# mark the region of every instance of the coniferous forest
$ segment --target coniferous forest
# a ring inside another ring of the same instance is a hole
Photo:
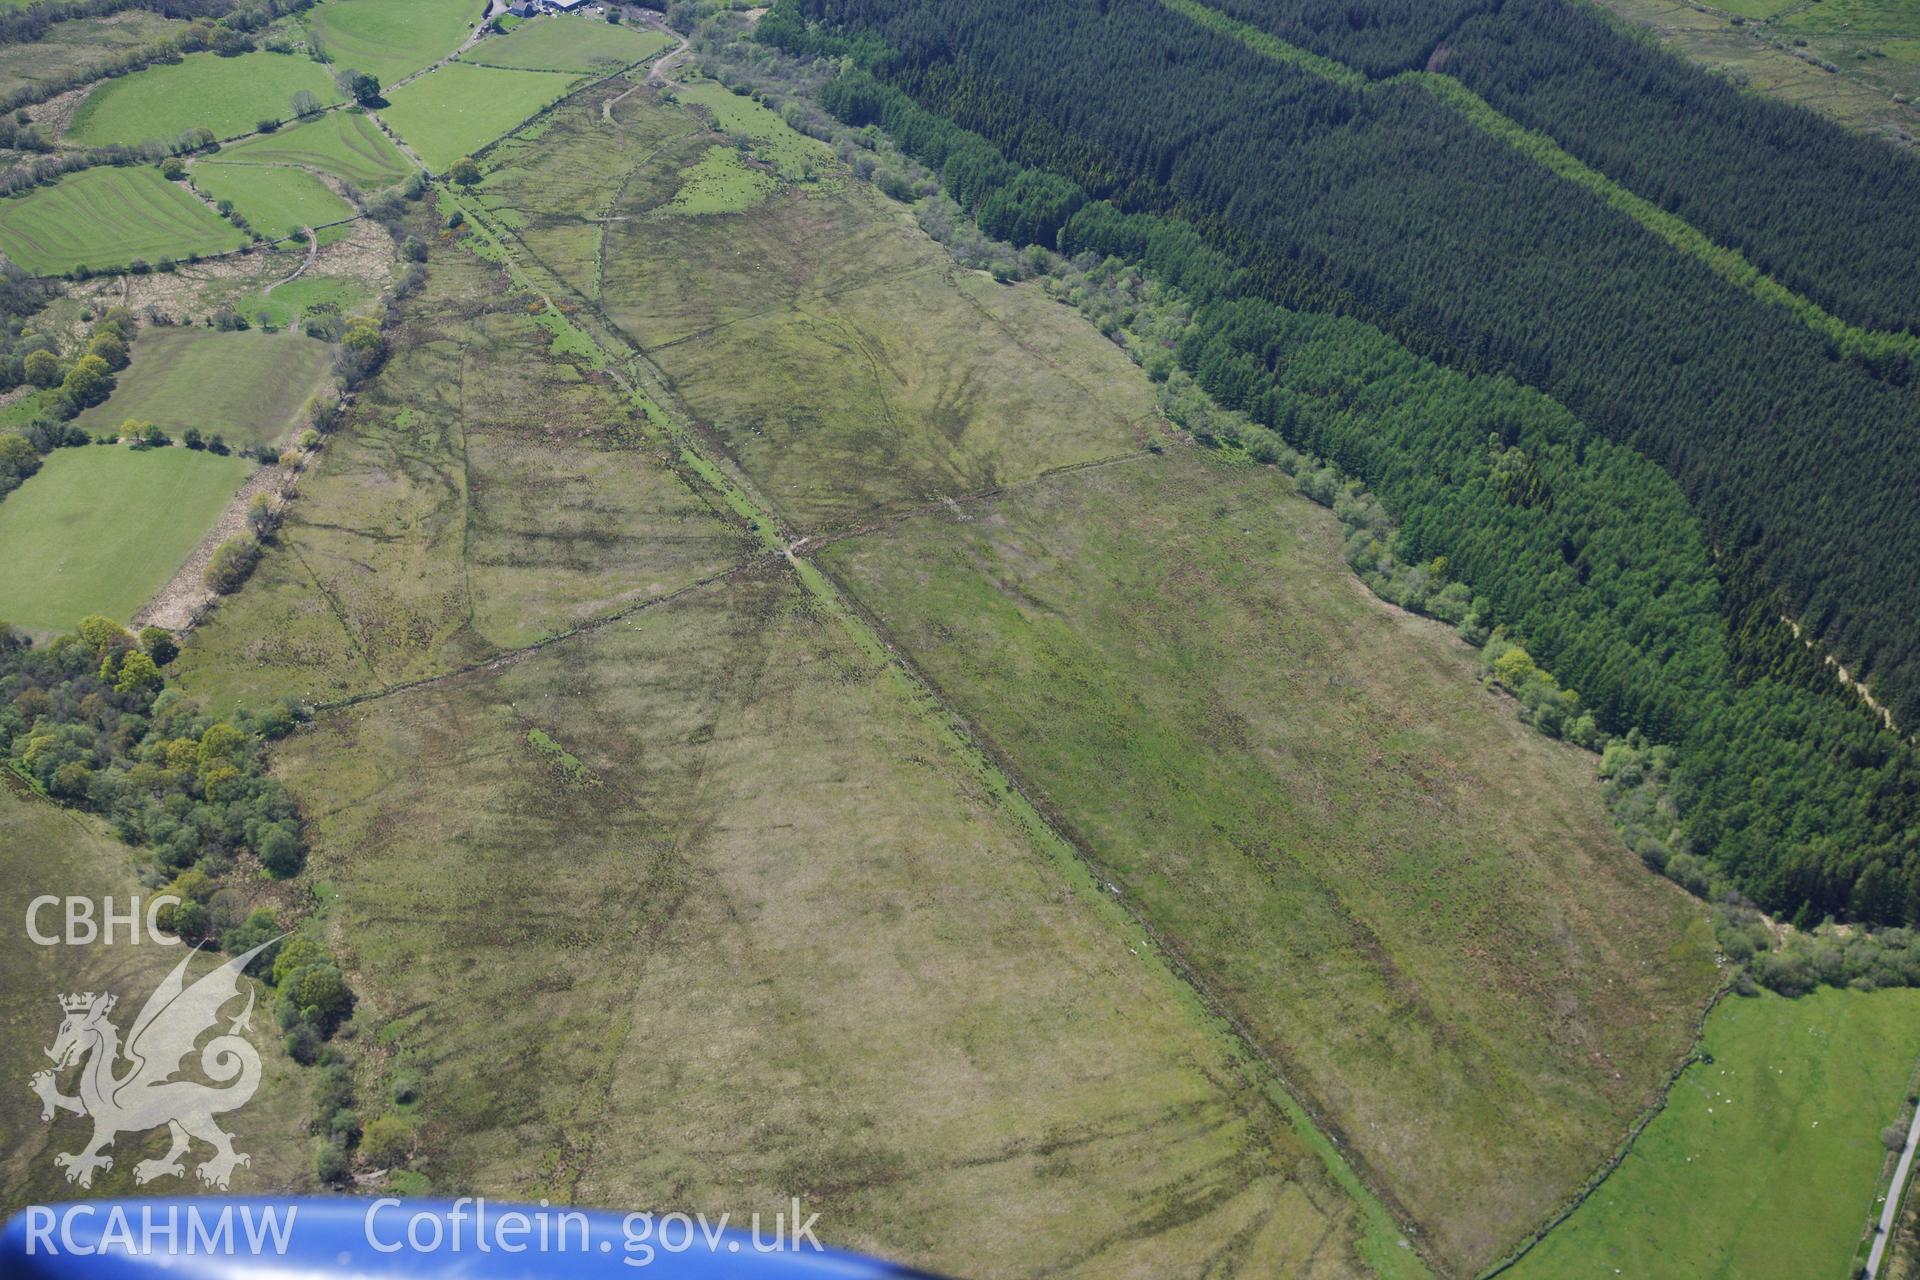
[[[881,126],[997,238],[1128,259],[1184,293],[1195,309],[1177,358],[1218,399],[1359,477],[1393,509],[1402,561],[1436,558],[1613,734],[1635,730],[1672,747],[1685,847],[1766,908],[1802,919],[1920,920],[1920,759],[1835,678],[1824,652],[1865,674],[1908,733],[1920,706],[1920,395],[1905,357],[1843,350],[1782,309],[1740,290],[1576,186],[1475,128],[1413,79],[1345,83],[1260,53],[1153,0],[1081,0],[1036,7],[991,0],[788,0],[761,22],[761,40],[849,59],[822,100],[845,121]],[[1241,3],[1220,9],[1375,78],[1425,68],[1457,75],[1493,104],[1855,323],[1901,329],[1917,302],[1910,212],[1920,173],[1911,160],[1791,108],[1740,96],[1566,4],[1369,5],[1358,24],[1349,6]]]

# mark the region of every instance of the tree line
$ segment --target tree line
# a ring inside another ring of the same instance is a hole
[[[1910,608],[1920,591],[1920,402],[1903,356],[1851,359],[1784,311],[1751,297],[1594,198],[1475,129],[1413,82],[1357,90],[1258,56],[1235,41],[1169,16],[1154,0],[1077,0],[1040,7],[985,0],[906,6],[887,0],[803,0],[773,35],[822,19],[883,35],[887,50],[868,59],[877,79],[968,130],[1021,167],[1047,171],[1126,211],[1173,215],[1202,233],[1268,300],[1337,311],[1375,323],[1421,354],[1467,372],[1501,371],[1551,394],[1598,431],[1663,463],[1704,516],[1713,542],[1766,576],[1806,627],[1872,683],[1904,722],[1920,717],[1920,636]],[[959,143],[962,155],[943,176],[962,205],[1003,184],[985,153]]]
[[[1270,274],[1239,262],[1187,219],[1125,210],[1061,177],[1010,162],[994,144],[863,70],[849,70],[821,90],[822,104],[848,124],[881,126],[995,232],[1074,254],[1125,258],[1183,294],[1195,310],[1166,351],[1220,403],[1366,482],[1401,519],[1390,550],[1402,564],[1432,566],[1436,594],[1450,575],[1471,587],[1474,618],[1502,624],[1559,681],[1544,730],[1567,733],[1582,714],[1608,735],[1639,732],[1671,745],[1676,822],[1646,835],[1642,856],[1663,871],[1672,857],[1704,859],[1768,908],[1816,922],[1828,913],[1881,922],[1920,918],[1920,763],[1782,622],[1783,599],[1750,559],[1721,550],[1675,479],[1638,451],[1595,430],[1554,399],[1503,374],[1449,367],[1420,356],[1379,328],[1343,314],[1339,296],[1304,278],[1279,303]],[[834,34],[775,11],[805,49],[840,55]],[[1364,574],[1379,564],[1378,550],[1355,566]]]
[[[1214,7],[1284,39],[1382,77],[1424,68],[1457,78],[1512,118],[1550,135],[1566,149],[1648,199],[1746,254],[1761,269],[1856,325],[1920,331],[1920,159],[1799,107],[1741,89],[1618,29],[1596,6],[1551,0],[1375,0],[1364,8],[1321,0],[1213,0]]]

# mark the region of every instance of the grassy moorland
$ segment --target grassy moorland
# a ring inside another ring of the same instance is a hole
[[[472,0],[408,0],[404,4],[389,0],[326,0],[302,16],[311,38],[319,42],[336,66],[370,72],[386,87],[452,53],[464,39],[480,12],[480,6]]]
[[[219,162],[227,165],[250,164],[285,166],[321,170],[371,193],[404,180],[412,169],[404,157],[368,114],[355,110],[329,112],[301,124],[272,133],[253,137],[219,151]]]
[[[672,39],[652,29],[612,24],[575,15],[555,15],[524,22],[506,35],[489,37],[461,56],[463,61],[496,67],[583,73],[616,71],[621,67],[647,59],[672,46]]]
[[[769,108],[746,95],[735,93],[715,81],[696,81],[675,91],[679,100],[697,106],[711,118],[715,127],[728,136],[746,140],[755,155],[791,181],[804,181],[826,168],[833,153],[822,141],[800,133]]]
[[[1473,680],[1473,654],[1440,625],[1393,612],[1367,595],[1339,560],[1339,525],[1270,470],[1212,467],[1182,452],[1044,480],[963,509],[937,511],[826,547],[821,558],[1029,783],[1095,863],[1321,1111],[1362,1162],[1425,1229],[1428,1244],[1451,1270],[1487,1264],[1544,1218],[1603,1160],[1689,1047],[1691,1015],[1716,984],[1711,935],[1700,912],[1622,848],[1591,784],[1592,757],[1537,737]]]
[[[193,184],[210,199],[229,201],[251,228],[271,240],[281,239],[304,227],[315,227],[351,218],[357,210],[312,173],[291,167],[229,164],[203,161],[192,166]]]
[[[123,267],[137,259],[149,261],[228,252],[244,244],[247,237],[177,183],[168,182],[155,167],[95,167],[0,201],[0,249],[16,264],[34,274],[59,274],[81,265],[98,268]]]
[[[87,446],[59,450],[47,457],[39,471],[0,504],[0,559],[10,566],[0,585],[0,617],[26,630],[47,632],[69,630],[90,613],[125,621],[179,570],[254,466],[243,458],[177,448],[137,451],[119,446]]]
[[[1091,884],[1040,858],[915,710],[777,568],[724,581],[523,659],[324,716],[284,752],[283,777],[323,811],[314,857],[349,964],[370,976],[378,1035],[400,1068],[430,1082],[418,1110],[432,1183],[519,1197],[752,1211],[801,1195],[831,1240],[966,1274],[1167,1275],[1205,1265],[1219,1273],[1334,1276],[1358,1273],[1359,1214],[1276,1107],[1261,1073],[1207,1023]]]
[[[1825,990],[1800,998],[1728,999],[1709,1018],[1701,1048],[1707,1058],[1689,1068],[1676,1085],[1666,1108],[1643,1132],[1622,1164],[1575,1213],[1506,1274],[1516,1280],[1602,1280],[1617,1275],[1698,1277],[1702,1280],[1783,1280],[1842,1275],[1871,1210],[1888,1155],[1880,1131],[1902,1119],[1920,1037],[1920,992]]]
[[[310,92],[323,103],[339,102],[340,95],[325,67],[305,57],[261,51],[230,57],[204,52],[102,82],[79,108],[66,134],[67,140],[87,145],[134,144],[153,139],[169,139],[190,128],[206,128],[222,139],[253,132],[262,119],[285,120],[293,115],[291,100],[296,92]]]
[[[508,70],[454,61],[391,92],[389,105],[381,110],[381,118],[436,172],[443,172],[459,157],[480,149],[545,107],[565,96],[576,80],[568,74],[543,71]]]
[[[581,295],[601,299],[603,255],[609,216],[639,217],[673,198],[682,185],[681,172],[722,139],[688,114],[658,108],[648,92],[617,78],[587,88],[527,128],[501,139],[487,152],[484,180],[474,191],[493,217],[512,228],[530,253]]]
[[[25,1089],[29,1076],[48,1065],[42,1050],[53,1043],[62,1018],[59,995],[111,989],[122,997],[112,1019],[125,1031],[146,997],[188,950],[181,946],[88,945],[43,947],[32,943],[25,928],[28,903],[44,893],[101,899],[111,894],[122,912],[130,896],[148,894],[134,875],[134,852],[108,834],[103,822],[59,808],[0,770],[0,907],[9,923],[0,935],[0,1071],[18,1092],[0,1111],[0,1212],[81,1196],[178,1195],[203,1190],[189,1164],[186,1178],[165,1178],[135,1187],[134,1165],[166,1151],[166,1129],[120,1135],[112,1150],[113,1168],[99,1174],[88,1192],[70,1185],[51,1160],[55,1153],[79,1151],[91,1131],[91,1121],[64,1113],[51,1124],[41,1122],[39,1105]],[[251,1103],[221,1120],[251,1163],[234,1171],[234,1194],[267,1194],[305,1188],[310,1183],[308,1079],[287,1060],[261,1009],[255,1009],[252,1040],[263,1060],[263,1079]],[[43,931],[59,932],[58,911],[48,909],[38,920]],[[196,978],[218,961],[202,957],[189,972]],[[206,1158],[206,1148],[195,1148],[193,1161]]]
[[[0,46],[0,94],[9,94],[55,81],[97,65],[113,55],[157,42],[183,31],[187,23],[143,9],[132,9],[96,18],[79,18],[54,23],[40,39]]]
[[[127,419],[157,423],[172,436],[194,427],[207,437],[219,432],[230,445],[242,448],[282,441],[292,430],[308,397],[321,388],[331,366],[332,348],[324,342],[297,333],[225,332],[201,327],[180,326],[145,328],[133,344],[131,365],[119,374],[110,399],[83,412],[75,421],[92,434],[114,429]]]
[[[361,693],[535,642],[720,572],[746,558],[740,535],[676,474],[662,469],[639,431],[636,413],[607,378],[546,357],[552,341],[495,268],[448,247],[432,263],[427,291],[391,336],[394,353],[383,371],[357,394],[351,429],[336,436],[246,592],[224,604],[178,663],[184,684],[212,704],[269,699],[289,692],[321,701]]]

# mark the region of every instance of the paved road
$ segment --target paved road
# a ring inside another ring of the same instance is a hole
[[[1905,1187],[1920,1138],[1920,1110],[1917,1110],[1907,1136],[1906,1143],[1876,1229],[1875,1236],[1865,1269],[1866,1280],[1875,1280],[1903,1197],[1901,1193]]]

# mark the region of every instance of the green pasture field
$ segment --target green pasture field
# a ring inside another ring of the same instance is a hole
[[[268,334],[257,331],[225,332],[204,327],[145,327],[134,342],[130,367],[118,374],[115,389],[107,401],[83,412],[75,422],[92,433],[116,429],[124,420],[152,421],[175,437],[191,426],[207,437],[219,432],[229,445],[239,450],[286,439],[298,423],[306,400],[325,384],[334,351],[330,344],[296,333]]]
[[[67,132],[66,140],[84,145],[129,144],[172,137],[190,128],[205,127],[222,139],[253,132],[261,119],[287,120],[293,116],[291,97],[300,90],[310,91],[323,103],[339,102],[340,95],[326,69],[306,57],[262,51],[227,58],[210,52],[190,54],[174,64],[163,64],[102,82],[80,106]]]
[[[391,93],[389,105],[381,110],[382,119],[413,148],[435,172],[444,172],[457,159],[480,149],[565,95],[574,82],[570,75],[539,71],[506,70],[453,61]]]
[[[372,289],[357,281],[310,273],[292,281],[278,285],[269,293],[256,293],[237,299],[232,306],[252,323],[283,328],[293,325],[304,316],[323,309],[331,309],[335,314],[350,316],[364,309],[373,297]]]
[[[134,1184],[134,1169],[140,1160],[159,1157],[168,1147],[166,1128],[120,1134],[111,1151],[113,1166],[84,1191],[68,1183],[52,1157],[81,1150],[92,1130],[91,1120],[63,1113],[52,1123],[41,1122],[39,1103],[27,1090],[28,1077],[50,1065],[42,1050],[52,1045],[62,1017],[58,996],[78,992],[111,990],[120,1000],[112,1019],[125,1031],[147,997],[188,952],[184,946],[132,945],[39,946],[24,929],[28,904],[42,893],[102,900],[110,894],[123,912],[130,897],[151,895],[135,876],[135,852],[111,837],[104,823],[36,795],[11,774],[0,770],[0,907],[10,922],[0,937],[0,1071],[18,1091],[0,1110],[0,1213],[76,1198],[191,1195],[205,1190],[193,1171],[209,1150],[196,1144],[184,1176]],[[234,1170],[231,1192],[240,1196],[312,1191],[311,1137],[305,1134],[312,1077],[289,1062],[272,1027],[264,991],[252,1017],[252,1040],[263,1062],[262,1080],[251,1102],[221,1120],[251,1163]],[[203,953],[189,969],[191,981],[224,958]],[[38,922],[44,930],[59,932],[57,911],[43,911]]]
[[[776,168],[782,177],[794,182],[813,178],[831,166],[834,152],[823,142],[797,132],[772,110],[748,96],[736,94],[716,81],[702,80],[675,91],[679,100],[705,109],[721,132],[748,140],[755,155]]]
[[[223,707],[238,699],[254,704],[290,693],[324,701],[424,676],[557,634],[726,570],[750,555],[740,530],[659,461],[639,431],[641,418],[607,377],[550,355],[552,340],[494,267],[450,246],[436,252],[425,291],[408,303],[386,366],[356,396],[351,426],[332,436],[278,537],[244,592],[226,601],[178,662],[183,683]],[[416,234],[434,235],[431,205],[423,203]]]
[[[800,1195],[828,1240],[963,1275],[1074,1273],[1139,1278],[1205,1272],[1326,1277],[1359,1273],[1357,1210],[1286,1122],[1259,1070],[1215,1030],[1091,881],[1041,857],[904,696],[776,564],[721,582],[521,659],[320,716],[281,752],[281,775],[317,814],[310,874],[329,885],[334,946],[366,983],[364,1018],[396,1067],[427,1081],[416,1115],[428,1153],[415,1162],[433,1185],[515,1198],[768,1212]]]
[[[337,110],[269,135],[258,135],[219,151],[219,163],[287,166],[324,171],[370,194],[405,180],[412,171],[411,165],[367,113],[353,110]]]
[[[35,632],[64,632],[92,613],[126,621],[176,573],[215,522],[254,465],[244,458],[176,448],[136,451],[123,446],[90,446],[55,450],[36,473],[0,503],[0,559],[10,567],[0,583],[0,618]]]
[[[90,168],[0,202],[0,247],[14,263],[33,274],[61,274],[80,264],[95,268],[122,268],[136,258],[156,262],[162,258],[225,253],[240,247],[247,238],[180,184],[169,182],[152,166]]]
[[[482,12],[480,0],[325,0],[302,17],[310,33],[318,38],[335,66],[373,73],[386,87],[454,52]]]
[[[70,76],[77,71],[89,69],[118,54],[159,41],[186,28],[186,22],[167,18],[146,9],[130,9],[98,18],[79,18],[56,23],[38,40],[0,46],[0,94],[11,94]]]
[[[781,187],[779,179],[767,171],[750,166],[735,147],[714,144],[698,162],[682,171],[682,186],[671,201],[659,211],[665,215],[700,215],[744,212]]]
[[[1696,1277],[1700,1280],[1802,1280],[1849,1275],[1849,1260],[1870,1217],[1889,1156],[1880,1130],[1901,1120],[1920,1042],[1920,990],[1862,992],[1825,988],[1803,998],[1728,998],[1710,1016],[1701,1048],[1710,1058],[1691,1066],[1676,1085],[1666,1109],[1649,1124],[1619,1168],[1508,1274],[1515,1280],[1607,1280],[1615,1275]]]
[[[487,66],[584,73],[596,71],[609,73],[662,52],[674,43],[667,35],[651,29],[612,24],[580,15],[550,15],[523,22],[508,34],[488,37],[463,55],[461,60]]]
[[[1538,736],[1474,679],[1473,653],[1444,626],[1390,609],[1369,595],[1340,559],[1341,526],[1273,469],[1216,465],[1186,449],[1053,477],[829,545],[820,560],[967,716],[1116,887],[1274,1059],[1380,1186],[1411,1214],[1446,1270],[1476,1273],[1537,1227],[1606,1158],[1690,1047],[1692,1017],[1716,985],[1712,935],[1697,904],[1643,868],[1617,838],[1593,782],[1593,756]]]
[[[315,227],[353,217],[357,210],[312,173],[291,167],[229,164],[202,160],[191,169],[193,184],[211,200],[229,200],[251,228],[272,240],[279,240],[305,227]]]

